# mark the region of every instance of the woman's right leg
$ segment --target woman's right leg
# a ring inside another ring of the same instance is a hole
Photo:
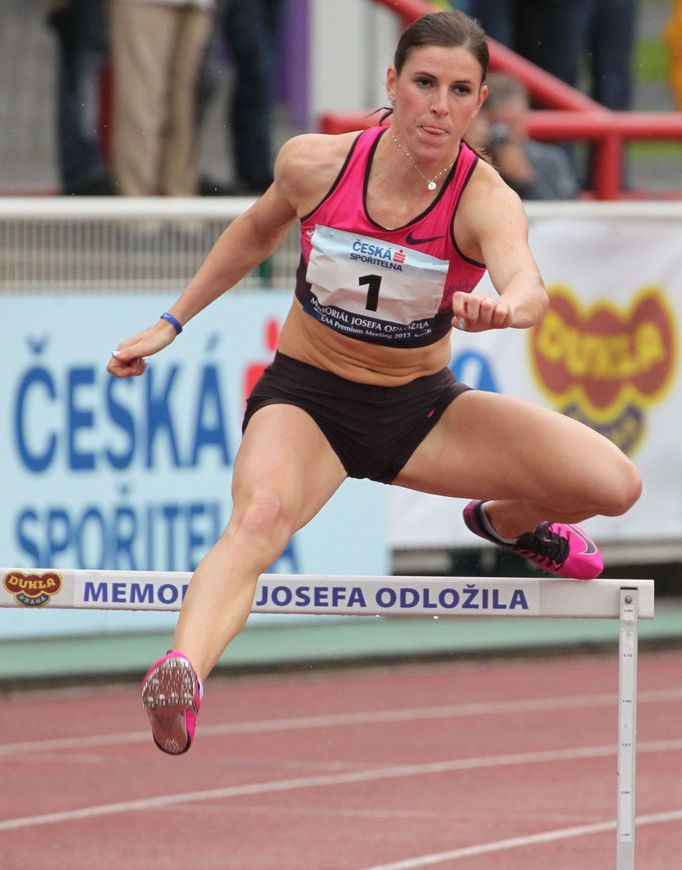
[[[196,568],[183,604],[175,634],[174,649],[181,651],[192,663],[200,679],[204,680],[229,643],[242,629],[249,615],[258,578],[281,554],[293,533],[310,521],[330,498],[346,477],[344,468],[319,428],[308,414],[293,405],[276,404],[263,407],[253,415],[247,427],[234,467],[232,484],[233,510],[225,532]]]

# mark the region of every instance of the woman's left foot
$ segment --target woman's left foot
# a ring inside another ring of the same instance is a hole
[[[464,510],[464,520],[468,528],[476,534],[498,545],[503,546],[531,561],[543,570],[560,576],[582,580],[594,579],[602,573],[604,566],[603,559],[594,541],[578,526],[557,522],[546,522],[539,525],[531,532],[523,533],[515,542],[505,542],[490,531],[490,525],[483,513],[484,501],[471,501]]]

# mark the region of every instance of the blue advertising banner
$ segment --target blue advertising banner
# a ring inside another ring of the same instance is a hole
[[[142,378],[115,380],[104,371],[111,351],[119,341],[157,319],[165,302],[156,295],[3,296],[0,302],[0,335],[6,364],[0,369],[0,471],[4,498],[0,534],[2,563],[20,568],[39,567],[138,570],[191,571],[220,534],[229,516],[232,466],[239,445],[245,398],[274,352],[279,331],[291,300],[290,292],[232,293],[195,318],[174,344],[152,360]],[[272,571],[292,573],[381,574],[387,571],[386,486],[348,480],[315,520],[293,538]],[[86,631],[172,624],[164,614],[26,613],[0,613],[0,637],[45,631]]]

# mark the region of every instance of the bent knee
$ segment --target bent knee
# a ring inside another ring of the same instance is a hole
[[[640,497],[642,492],[642,479],[636,467],[627,457],[623,456],[618,468],[613,473],[610,485],[606,487],[603,496],[603,504],[599,513],[608,516],[618,516],[628,511],[637,501]]]

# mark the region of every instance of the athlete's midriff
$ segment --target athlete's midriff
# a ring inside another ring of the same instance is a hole
[[[451,354],[450,335],[437,342],[417,348],[395,348],[368,343],[345,336],[330,329],[305,313],[298,301],[294,300],[280,335],[278,346],[280,352],[290,357],[333,373],[354,382],[383,386],[400,386],[422,376],[433,374],[448,365]]]

